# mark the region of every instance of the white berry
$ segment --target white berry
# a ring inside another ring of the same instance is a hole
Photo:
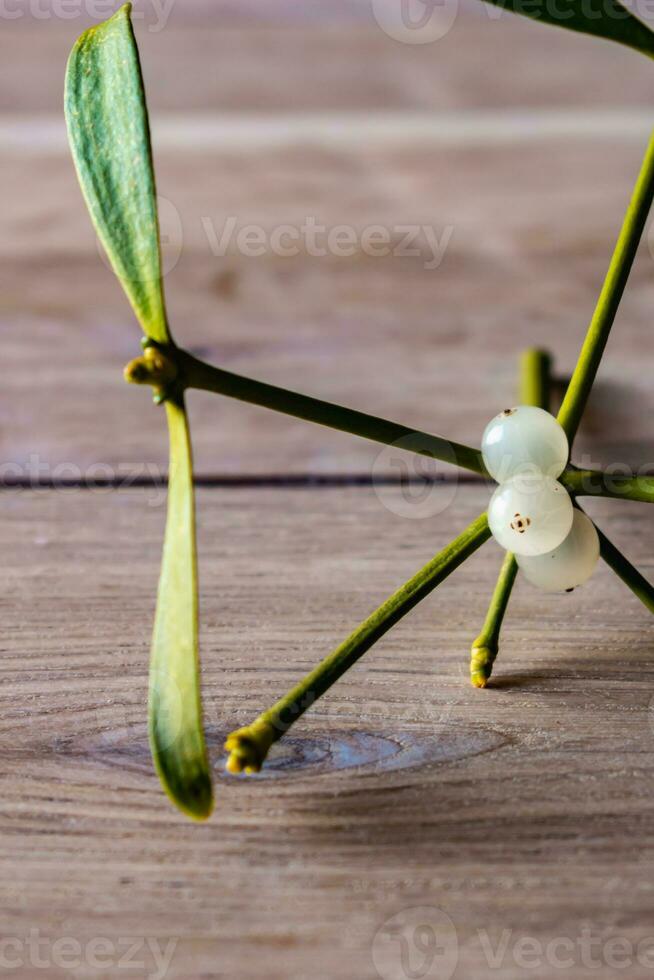
[[[568,461],[569,449],[567,437],[562,427],[552,415],[541,408],[529,405],[507,409],[491,420],[486,427],[482,440],[482,454],[487,470],[493,478],[502,483],[521,472],[543,473],[556,479],[563,471]]]
[[[519,555],[541,555],[551,551],[563,542],[571,528],[573,520],[573,508],[571,498],[563,486],[550,476],[543,475],[519,474],[497,488],[491,499],[488,515],[491,532],[502,547]]]
[[[518,565],[528,580],[543,591],[552,592],[570,590],[584,583],[591,575],[599,558],[600,546],[597,532],[591,520],[579,510],[575,508],[572,527],[567,537],[557,548],[545,554],[537,556],[517,555]]]

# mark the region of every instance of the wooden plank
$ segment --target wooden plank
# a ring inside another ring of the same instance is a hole
[[[159,15],[162,4],[143,3],[144,20],[135,22],[151,105],[155,110],[295,111],[376,109],[381,110],[465,108],[476,106],[651,106],[654,86],[646,59],[616,45],[549,28],[480,3],[458,5],[452,2],[435,9],[437,16],[448,16],[454,7],[455,18],[449,33],[432,43],[402,43],[385,33],[373,17],[373,4],[359,4],[351,11],[328,4],[256,5],[205,4],[200,10],[189,11],[189,4],[163,4],[169,18]],[[3,20],[0,38],[0,112],[60,113],[64,66],[74,39],[91,21],[80,16],[64,20],[51,16],[29,17],[30,4],[26,1],[14,5],[24,16]]]
[[[217,489],[199,491],[203,672],[209,744],[217,783],[217,811],[210,825],[194,827],[170,808],[152,771],[144,725],[147,659],[164,517],[162,490],[0,492],[0,777],[0,955],[12,977],[101,980],[121,974],[189,980],[223,976],[240,980],[407,980],[393,928],[402,915],[412,970],[425,967],[414,928],[437,930],[429,975],[463,977],[586,976],[652,976],[652,618],[605,567],[573,596],[543,597],[518,582],[492,687],[480,693],[467,684],[467,651],[483,617],[501,556],[492,542],[387,637],[279,743],[261,777],[240,780],[223,774],[223,737],[284,691],[488,502],[484,487],[443,483],[413,497],[408,487]],[[183,228],[181,255],[166,280],[177,338],[222,366],[476,443],[487,418],[513,396],[516,353],[528,343],[549,344],[564,372],[572,367],[639,163],[639,141],[615,137],[610,109],[652,105],[649,65],[629,52],[472,6],[461,10],[448,37],[427,46],[398,44],[372,23],[371,5],[186,1],[159,33],[137,24],[154,118],[233,112],[237,119],[295,114],[410,113],[538,108],[597,113],[599,136],[442,146],[418,140],[402,145],[201,149],[191,144],[157,150],[159,186]],[[0,226],[3,396],[0,402],[0,476],[156,478],[166,467],[163,422],[143,391],[123,387],[120,368],[138,352],[138,333],[115,283],[97,253],[68,158],[57,147],[63,65],[83,18],[3,19],[0,35],[0,115],[36,128],[33,150],[0,150],[5,191]],[[191,403],[199,471],[215,476],[398,472],[397,454],[251,408],[194,394]],[[644,366],[653,352],[651,255],[645,246],[625,299],[578,448],[588,462],[650,463],[652,394]],[[383,227],[418,224],[453,232],[441,266],[425,269],[425,256],[350,257],[213,254],[205,225],[220,231],[228,217],[271,231],[312,217],[326,226]],[[642,506],[595,500],[589,511],[652,579],[651,513]]]
[[[141,976],[152,975],[155,966],[145,940],[174,944],[168,980],[214,977],[375,978],[374,954],[389,971],[397,961],[397,947],[374,938],[392,916],[415,907],[437,908],[453,920],[458,938],[458,976],[488,975],[488,954],[510,933],[494,976],[519,977],[520,940],[568,937],[576,943],[566,977],[587,977],[580,944],[588,932],[602,978],[612,975],[604,944],[611,936],[638,942],[651,936],[651,879],[654,863],[651,757],[652,621],[643,608],[603,566],[587,587],[567,596],[545,597],[518,583],[492,688],[477,692],[466,683],[467,650],[482,618],[501,555],[492,542],[399,625],[295,727],[260,778],[240,779],[222,774],[222,740],[229,728],[246,722],[328,651],[349,629],[485,505],[481,488],[434,488],[430,521],[399,519],[397,495],[380,499],[370,490],[201,491],[199,497],[204,682],[210,747],[218,782],[216,816],[206,827],[185,822],[167,803],[150,768],[144,716],[147,651],[164,517],[163,499],[149,491],[1,493],[0,776],[0,930],[16,943],[2,950],[21,965],[11,975],[33,980],[32,935],[55,980],[71,975],[53,942],[71,936],[82,945],[76,977],[114,977],[129,938],[140,942]],[[648,511],[601,502],[596,509],[606,529],[651,576]],[[102,970],[94,967],[88,944],[102,936],[115,945]],[[629,976],[646,976],[635,962]]]
[[[165,282],[177,339],[223,367],[471,443],[478,443],[485,421],[514,396],[515,359],[522,348],[533,343],[551,346],[562,372],[572,369],[606,269],[641,154],[637,142],[553,140],[511,146],[419,147],[323,150],[289,146],[262,153],[158,154],[159,186],[166,200],[164,227],[173,261]],[[149,405],[148,392],[123,387],[121,367],[138,352],[138,333],[120,290],[99,254],[68,158],[5,158],[6,203],[0,249],[6,281],[0,300],[5,396],[0,407],[2,461],[24,475],[41,466],[44,477],[113,470],[115,474],[165,470],[166,450],[160,413]],[[199,471],[216,474],[370,471],[378,456],[378,447],[254,408],[193,394],[191,401]],[[651,254],[645,245],[624,299],[578,449],[585,463],[653,464],[649,425],[654,397],[642,363],[653,354]],[[313,255],[299,230],[310,219],[328,231],[346,223],[356,236],[353,256]],[[427,268],[436,252],[422,236],[416,256],[399,255],[406,225],[428,226],[445,247],[438,268]],[[298,229],[298,256],[274,255],[270,235],[283,224]],[[391,235],[390,254],[376,258],[364,251],[362,234],[379,224]],[[254,258],[239,251],[237,234],[251,224],[261,227],[265,254]],[[231,220],[234,230],[225,255],[218,254],[217,241]]]

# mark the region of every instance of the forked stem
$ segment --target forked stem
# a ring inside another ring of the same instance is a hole
[[[639,244],[654,196],[654,135],[649,142],[636,184],[586,338],[558,415],[558,420],[565,430],[571,446],[581,420]],[[473,644],[471,652],[471,680],[474,686],[484,687],[489,679],[497,653],[501,627],[517,572],[517,562],[508,552],[505,557],[482,632]],[[618,477],[569,467],[560,479],[572,494],[596,494],[636,500],[654,501],[654,478],[634,476]],[[521,393],[523,402],[549,407],[549,360],[537,350],[524,354],[521,366]],[[648,582],[599,530],[602,557],[645,604],[650,610],[654,611],[654,591]]]
[[[493,665],[498,653],[500,632],[518,570],[516,559],[512,553],[506,552],[481,632],[472,644],[470,656],[470,677],[472,685],[478,688],[484,688],[491,676]],[[527,350],[521,355],[519,377],[519,399],[521,404],[536,405],[549,411],[551,390],[551,357],[548,352],[536,348]]]
[[[263,713],[251,724],[232,733],[226,741],[226,749],[231,753],[226,766],[231,773],[259,771],[272,743],[279,739],[300,716],[321,696],[382,636],[482,545],[491,536],[485,512],[474,521],[457,537],[375,611],[338,647],[288,693],[271,708]]]

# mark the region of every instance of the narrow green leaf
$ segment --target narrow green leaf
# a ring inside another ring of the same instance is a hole
[[[187,417],[183,403],[168,400],[165,404],[170,434],[170,457],[167,523],[151,655],[149,723],[151,747],[155,764],[163,785],[172,800],[187,814],[197,819],[208,818],[213,806],[212,790],[203,732],[199,672],[198,635],[198,591],[192,455]]]
[[[488,3],[541,22],[606,39],[625,45],[654,58],[654,32],[634,15],[618,0],[484,0]]]
[[[145,334],[156,342],[167,343],[170,339],[166,317],[161,276],[158,221],[147,109],[138,52],[130,20],[131,4],[127,2],[113,17],[81,35],[71,53],[66,73],[65,110],[70,144],[81,187],[96,230]]]

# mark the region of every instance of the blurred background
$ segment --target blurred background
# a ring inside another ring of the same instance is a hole
[[[616,45],[554,29],[472,0],[279,3],[146,0],[135,5],[134,17],[151,111],[163,230],[168,304],[177,339],[225,367],[474,444],[496,407],[512,397],[516,355],[528,344],[549,344],[562,374],[571,369],[600,286],[648,132],[654,80],[647,60]],[[6,0],[0,39],[0,154],[4,190],[1,226],[3,360],[10,397],[3,402],[2,456],[28,474],[40,465],[165,466],[159,414],[144,405],[143,392],[123,388],[119,370],[138,348],[139,332],[95,241],[70,162],[62,115],[63,76],[68,50],[81,30],[116,7],[109,0]],[[255,409],[193,395],[198,470],[207,473],[354,472],[371,468],[377,448]],[[646,247],[630,284],[580,448],[603,461],[640,462],[647,438],[653,396],[641,358],[651,348],[652,256]]]
[[[139,353],[139,328],[95,240],[68,152],[61,105],[65,63],[76,36],[118,6],[109,0],[0,0],[0,488],[0,779],[0,916],[2,968],[23,979],[144,977],[297,980],[521,977],[520,940],[574,942],[566,978],[616,976],[607,953],[592,970],[579,951],[583,937],[651,942],[652,820],[652,627],[650,614],[604,567],[572,596],[542,596],[518,581],[493,686],[483,693],[467,685],[467,655],[484,617],[502,556],[492,543],[391,632],[281,741],[260,779],[225,776],[223,738],[281,694],[487,505],[488,488],[435,464],[428,498],[406,492],[399,477],[424,474],[424,463],[348,436],[209,395],[189,395],[198,477],[203,676],[208,742],[216,778],[217,814],[207,826],[193,826],[169,806],[152,771],[145,724],[148,648],[164,522],[167,442],[161,413],[143,390],[123,384],[122,367]],[[613,44],[556,30],[471,0],[240,0],[139,0],[133,14],[151,112],[170,318],[177,341],[219,366],[476,445],[488,419],[515,399],[518,354],[529,345],[550,347],[561,379],[573,366],[596,300],[652,124],[654,73],[647,59]],[[577,463],[653,466],[654,232],[649,225],[577,444]],[[652,517],[642,505],[600,500],[588,508],[650,578]],[[424,959],[424,928],[440,938],[440,957]],[[561,976],[562,966],[541,955],[538,976]],[[629,977],[650,976],[631,946]],[[403,961],[392,937],[419,937]],[[133,970],[122,964],[131,937],[140,944]]]

